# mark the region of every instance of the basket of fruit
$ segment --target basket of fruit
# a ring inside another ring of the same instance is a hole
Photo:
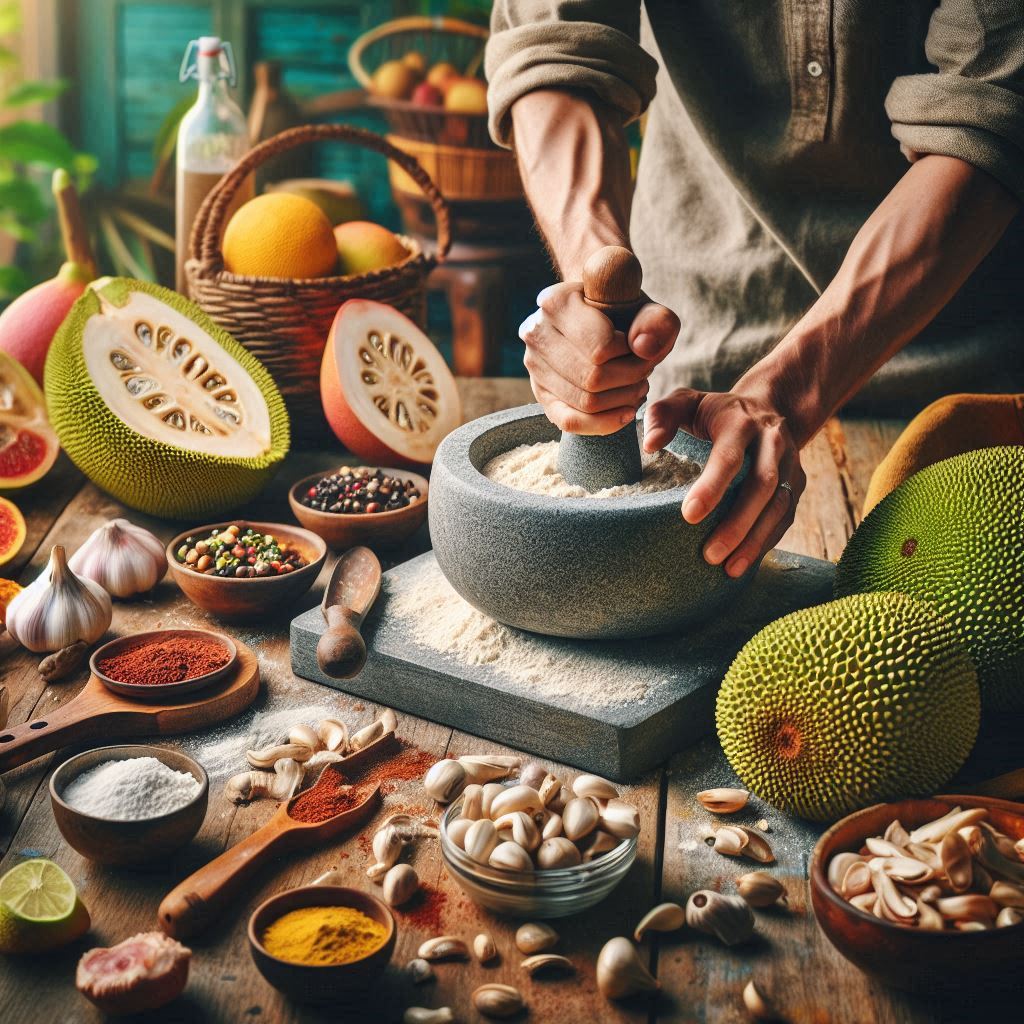
[[[330,436],[320,401],[320,369],[327,337],[339,306],[353,298],[376,300],[398,309],[422,326],[426,318],[426,277],[437,262],[443,259],[450,245],[449,206],[432,180],[416,160],[373,132],[341,124],[302,126],[285,131],[255,146],[209,193],[196,217],[191,234],[186,272],[191,296],[211,318],[228,331],[267,367],[286,401],[295,437],[318,440]],[[268,159],[297,146],[322,141],[342,141],[377,151],[401,168],[432,208],[437,228],[436,250],[427,253],[418,241],[366,221],[351,221],[335,226],[319,206],[304,196],[279,192],[267,193],[249,201],[228,218],[234,197],[246,178]]]
[[[450,18],[406,17],[387,22],[358,38],[349,51],[349,62],[353,75],[368,92],[370,105],[382,111],[390,127],[389,141],[417,159],[449,200],[464,201],[522,199],[523,191],[513,154],[492,144],[488,133],[486,83],[478,76],[488,31],[480,26]],[[395,164],[390,165],[390,181],[397,198],[416,193],[415,183]]]

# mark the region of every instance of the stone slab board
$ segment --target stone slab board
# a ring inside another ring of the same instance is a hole
[[[632,780],[713,730],[714,702],[719,683],[737,651],[763,625],[791,611],[831,599],[834,568],[831,562],[777,551],[766,558],[754,582],[736,600],[727,615],[680,635],[635,640],[575,641],[522,633],[522,643],[546,645],[553,654],[585,645],[592,656],[635,668],[644,680],[654,680],[643,699],[609,706],[584,706],[572,697],[548,697],[500,672],[494,665],[474,665],[424,646],[412,637],[408,622],[388,613],[388,605],[434,558],[430,552],[385,572],[381,595],[363,628],[369,654],[363,673],[351,680],[334,680],[319,671],[314,653],[325,624],[317,607],[291,621],[292,669],[298,676],[543,757],[567,763],[617,781]]]

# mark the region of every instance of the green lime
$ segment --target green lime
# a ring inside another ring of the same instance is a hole
[[[88,911],[78,898],[74,883],[59,866],[48,860],[32,859],[17,865],[0,878],[0,952],[9,953],[39,952],[65,944],[79,937],[89,929],[90,921]]]

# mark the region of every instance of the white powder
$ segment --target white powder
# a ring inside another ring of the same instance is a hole
[[[121,820],[140,820],[161,816],[183,807],[198,794],[201,788],[200,782],[191,773],[175,771],[151,755],[115,761],[107,761],[81,774],[68,785],[63,794],[64,801],[80,812],[102,818]]]
[[[697,477],[701,469],[700,465],[666,450],[649,455],[642,454],[643,474],[641,480],[635,483],[606,488],[592,493],[580,486],[569,484],[557,468],[558,440],[519,446],[493,458],[483,467],[483,475],[493,481],[515,489],[558,498],[616,498],[653,493],[683,486]]]
[[[592,643],[535,636],[504,626],[472,607],[456,593],[434,562],[428,562],[414,576],[403,581],[402,589],[389,600],[386,614],[408,621],[414,640],[432,650],[445,653],[471,666],[487,666],[516,684],[519,690],[566,704],[593,707],[617,707],[643,700],[651,688],[665,681],[649,675],[643,679],[643,667]]]

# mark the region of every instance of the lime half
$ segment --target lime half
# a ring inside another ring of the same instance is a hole
[[[12,914],[27,921],[42,922],[58,922],[67,918],[74,912],[77,896],[75,886],[67,874],[56,863],[43,859],[32,859],[17,865],[0,878],[0,900]]]

